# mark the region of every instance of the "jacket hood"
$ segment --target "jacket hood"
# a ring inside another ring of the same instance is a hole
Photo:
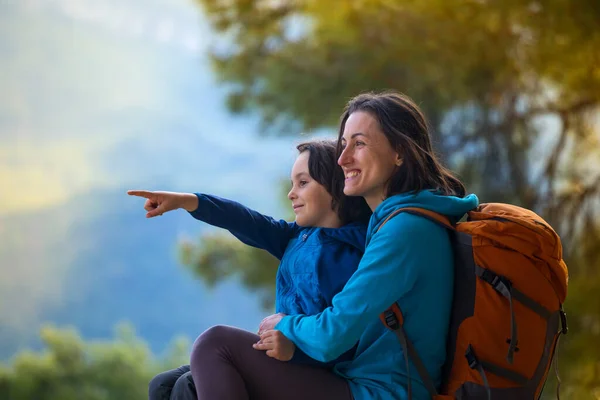
[[[478,206],[479,200],[475,194],[470,194],[463,198],[454,196],[443,195],[430,190],[424,190],[419,192],[397,194],[386,199],[376,208],[371,218],[369,225],[369,233],[376,231],[381,224],[391,213],[400,208],[411,207],[423,208],[446,216],[453,222],[457,222],[464,214]]]

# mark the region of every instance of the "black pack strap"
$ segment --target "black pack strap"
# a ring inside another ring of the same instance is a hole
[[[511,286],[511,291],[513,298],[539,315],[547,321],[553,313],[520,291]]]
[[[387,325],[396,335],[401,345],[405,360],[406,368],[408,376],[408,395],[411,400],[411,380],[410,375],[409,356],[412,361],[431,398],[432,398],[438,394],[434,383],[424,364],[418,354],[412,342],[409,340],[403,327],[398,320],[392,309],[389,309],[383,314]]]
[[[554,370],[557,382],[556,390],[556,394],[557,400],[560,400],[560,387],[562,382],[559,375],[558,364],[557,357],[558,359],[558,348],[560,336],[562,332],[559,332],[556,342],[555,348],[554,357],[552,361],[554,365]]]
[[[471,345],[469,345],[465,354],[470,368],[479,370],[479,367],[488,372],[500,377],[510,380],[515,383],[521,386],[525,386],[530,380],[526,377],[516,372],[502,367],[492,363],[480,360],[476,357],[475,353]],[[487,377],[482,376],[484,379],[484,384]]]
[[[476,357],[471,345],[469,345],[465,353],[465,356],[467,360],[468,364],[471,369],[476,369],[482,377],[483,383],[487,393],[488,400],[491,400],[491,391],[487,377],[483,366]]]
[[[512,298],[513,298],[512,291],[512,286],[509,280],[489,270],[480,267],[476,265],[476,274],[484,281],[491,285],[498,292],[508,299],[511,313],[511,335],[507,358],[508,363],[513,364],[514,354],[517,344],[517,327]]]
[[[566,313],[563,309],[562,303],[559,308],[560,316],[561,328],[561,332],[564,336],[565,335],[568,333],[568,328],[567,317]]]
[[[394,309],[395,308],[400,312],[399,307],[392,306],[392,307],[386,310],[382,315],[385,323],[387,327],[395,333],[401,345],[403,353],[407,374],[408,382],[407,386],[408,400],[412,400],[412,392],[409,361],[407,337],[403,328],[402,323],[403,321],[395,314]]]
[[[529,380],[524,376],[518,373],[499,366],[495,364],[484,361],[479,361],[483,369],[500,377],[502,377],[512,381],[520,385],[521,386],[525,386]]]
[[[408,400],[412,400],[412,389],[411,384],[410,369],[408,351],[408,346],[406,336],[403,332],[403,328],[399,328],[394,331],[400,342],[402,349],[407,373],[407,377],[408,385],[407,383]]]
[[[432,398],[438,394],[434,383],[432,379],[423,362],[419,356],[412,342],[407,338],[408,355],[413,362],[422,381],[428,392]]]
[[[554,369],[557,382],[556,392],[557,400],[560,400],[560,392],[561,380],[559,375],[558,362],[558,358],[559,344],[560,336],[568,333],[568,328],[566,314],[563,309],[562,305],[561,303],[559,312],[560,312],[561,329],[558,333],[556,340],[555,349],[553,357]]]
[[[509,284],[510,293],[513,298],[539,315],[546,320],[550,319],[552,312],[546,308],[517,289],[516,289]],[[476,266],[476,274],[489,284],[493,284],[496,279],[504,279],[507,283],[508,280],[497,274],[489,270]]]

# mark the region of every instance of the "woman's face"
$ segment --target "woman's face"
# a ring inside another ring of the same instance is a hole
[[[344,193],[349,196],[363,196],[373,211],[384,199],[388,181],[397,168],[402,162],[398,154],[391,146],[381,129],[378,122],[369,112],[358,111],[351,114],[346,122],[341,140],[343,150],[338,160],[338,164],[342,167],[345,175]]]
[[[288,198],[291,200],[294,211],[296,215],[296,223],[301,226],[306,227],[318,226],[319,227],[340,227],[340,222],[336,212],[332,208],[332,197],[325,188],[310,176],[309,171],[308,162],[310,155],[310,151],[305,151],[299,154],[292,168],[291,175],[292,188],[288,194]]]

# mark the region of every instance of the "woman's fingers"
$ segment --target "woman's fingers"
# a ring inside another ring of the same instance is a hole
[[[254,349],[259,350],[266,351],[266,355],[281,361],[289,361],[293,356],[295,348],[293,343],[289,342],[281,332],[274,330],[269,330],[262,335],[260,340],[256,343],[252,345]]]
[[[259,350],[266,351],[266,355],[272,358],[279,359],[280,355],[280,351],[278,347],[275,342],[264,342],[260,341],[260,342],[253,344],[253,348],[257,350]]]
[[[272,330],[268,330],[260,335],[260,340],[252,346],[256,349],[260,350],[264,350],[273,349],[276,345],[277,340],[275,335],[277,331]]]
[[[277,341],[272,338],[264,338],[266,339],[261,339],[255,344],[266,345],[270,345],[271,347],[275,345]]]
[[[258,342],[253,344],[253,348],[259,350],[271,350],[275,347],[273,342],[264,342],[260,341]]]
[[[278,333],[278,331],[274,330],[266,330],[261,336],[260,334],[261,340],[261,341],[267,338],[276,336]]]

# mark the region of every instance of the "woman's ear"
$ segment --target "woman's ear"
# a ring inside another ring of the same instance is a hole
[[[402,165],[403,161],[403,159],[399,156],[401,155],[397,155],[396,158],[395,163],[397,167],[398,165],[398,167]]]

